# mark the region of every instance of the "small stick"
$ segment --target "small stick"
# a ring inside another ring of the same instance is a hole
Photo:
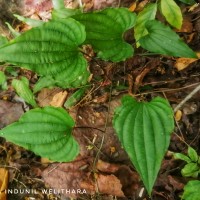
[[[198,85],[197,86],[197,87],[183,99],[174,109],[174,113],[175,112],[181,108],[184,104],[185,103],[200,90],[200,84]]]

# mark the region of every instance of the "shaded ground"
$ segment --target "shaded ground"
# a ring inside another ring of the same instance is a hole
[[[0,167],[6,166],[9,170],[9,188],[29,188],[35,191],[30,194],[16,194],[8,195],[8,200],[21,199],[68,199],[69,194],[55,195],[49,193],[45,194],[43,189],[52,188],[60,189],[66,188],[72,191],[70,197],[82,199],[100,199],[104,200],[119,199],[149,199],[138,176],[121,146],[112,127],[112,117],[114,108],[120,104],[120,99],[122,95],[132,92],[137,99],[149,100],[156,96],[161,96],[167,98],[174,109],[200,82],[199,59],[180,70],[178,63],[184,62],[171,57],[160,56],[140,55],[144,53],[142,49],[137,49],[136,55],[126,61],[115,64],[99,60],[93,57],[90,62],[90,70],[94,78],[91,82],[91,87],[86,93],[82,100],[74,107],[70,109],[70,113],[76,121],[76,126],[73,133],[80,145],[81,149],[80,154],[74,162],[61,164],[57,163],[51,164],[49,161],[36,156],[32,153],[5,141],[4,139],[0,138]],[[176,160],[172,157],[172,152],[187,153],[187,144],[191,145],[200,154],[200,94],[199,92],[186,102],[180,110],[181,114],[177,120],[176,127],[171,137],[171,141],[169,149],[162,164],[152,195],[152,199],[157,200],[173,200],[180,199],[184,185],[192,178],[184,178],[181,174],[181,170],[184,166],[184,162]],[[7,72],[9,78],[8,91],[0,91],[0,129],[17,120],[23,112],[27,109],[23,102],[16,96],[14,91],[10,84],[12,76]],[[185,16],[185,22],[180,35],[196,52],[200,52],[200,7],[195,8],[192,12],[187,12],[188,8],[184,5],[180,4]],[[44,20],[50,16],[48,12],[51,7],[48,1],[27,1],[26,15],[38,14]],[[43,89],[37,96],[37,100],[40,106],[44,106],[52,104],[53,98],[60,93],[62,89],[57,88],[53,89]],[[87,10],[98,9],[103,7],[112,5],[117,6],[120,1],[85,1]],[[33,73],[26,70],[17,69],[17,76],[25,76],[30,80],[32,85],[36,82],[37,78]],[[126,37],[130,43],[134,43],[131,31]],[[120,3],[127,6],[131,5],[131,1],[125,1]],[[75,6],[72,1],[66,1],[66,5]],[[5,66],[1,66],[0,69],[5,70]],[[84,188],[89,192],[85,195]],[[68,90],[69,94],[74,92],[72,90]],[[2,19],[5,20],[6,13]],[[76,193],[72,193],[73,188]],[[82,190],[77,192],[78,188]]]

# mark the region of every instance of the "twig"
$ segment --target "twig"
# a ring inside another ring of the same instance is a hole
[[[197,86],[197,87],[183,99],[174,109],[174,113],[175,112],[181,108],[191,97],[192,99],[192,95],[193,97],[200,89],[200,84],[198,85]]]

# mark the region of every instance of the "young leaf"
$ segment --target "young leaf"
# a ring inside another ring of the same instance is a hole
[[[157,97],[150,102],[138,102],[130,96],[126,96],[122,98],[122,106],[116,109],[113,121],[113,124],[117,134],[124,148],[128,154],[131,160],[137,171],[140,175],[149,194],[151,193],[156,178],[161,165],[162,160],[169,145],[170,139],[170,135],[174,128],[173,112],[168,102],[164,99],[160,97]]]
[[[199,167],[197,164],[198,163],[188,163],[188,165],[187,163],[181,171],[182,176],[187,177],[195,177],[195,179],[198,175]]]
[[[157,10],[157,4],[155,3],[149,3],[151,4],[147,4],[147,6],[139,13],[137,17],[136,22],[134,29],[134,36],[136,41],[138,42],[139,39],[149,33],[148,32],[146,29],[145,24],[147,21],[155,19],[155,17]],[[139,43],[137,43],[138,45],[139,47]]]
[[[64,105],[65,108],[68,109],[76,104],[81,98],[84,94],[86,90],[88,87],[85,87],[81,88],[78,90],[68,98]]]
[[[87,34],[85,44],[91,44],[99,57],[104,60],[110,60],[114,62],[122,61],[132,56],[133,54],[133,49],[131,45],[127,43],[123,40],[123,33],[127,30],[131,28],[135,25],[136,15],[132,13],[127,9],[123,8],[108,8],[101,11],[90,13],[86,13],[74,16],[72,17],[82,23],[85,26]]]
[[[174,0],[161,0],[160,3],[161,12],[165,17],[168,23],[172,25],[174,27],[178,29],[180,29],[181,28],[183,19],[180,7],[178,6]]]
[[[192,0],[179,0],[179,1],[184,3],[187,4],[192,5],[196,3],[196,1]]]
[[[196,151],[191,147],[189,145],[188,150],[188,155],[191,159],[193,162],[197,162],[198,160],[198,155]]]
[[[199,200],[200,194],[200,181],[198,180],[193,180],[191,181],[190,181],[186,184],[184,188],[184,192],[182,198],[182,200]]]
[[[44,77],[40,77],[40,78],[34,86],[33,91],[33,93],[37,93],[38,92],[43,88],[48,88],[56,85],[56,81],[50,76],[46,76]]]
[[[45,22],[41,21],[42,20],[37,20],[29,18],[24,17],[16,14],[13,15],[19,20],[27,24],[32,27],[35,27],[43,25]]]
[[[7,25],[9,30],[11,33],[13,37],[17,37],[21,34],[13,28],[8,22],[4,23]]]
[[[66,8],[62,8],[64,9],[54,10],[52,12],[52,18],[55,19],[62,19],[71,17],[75,15],[80,14],[82,13],[80,9],[74,9]]]
[[[188,163],[191,163],[192,162],[191,159],[183,154],[179,153],[174,153],[174,157],[175,159],[179,159],[184,161]]]
[[[84,26],[78,22],[73,19],[69,18],[67,19],[63,19],[51,21],[44,24],[38,27],[33,28],[20,36],[16,38],[0,48],[0,60],[8,62],[34,71],[40,75],[47,76],[51,76],[56,82],[58,86],[65,87],[71,87],[76,86],[81,83],[86,83],[89,73],[87,70],[87,63],[85,59],[78,49],[78,46],[84,42],[86,36]]]
[[[5,72],[0,71],[0,88],[4,89],[2,90],[7,90],[7,86],[6,77],[4,73]]]
[[[178,35],[167,26],[166,26],[160,22],[155,20],[151,20],[146,22],[146,28],[148,32],[148,34],[143,37],[139,40],[140,45],[145,49],[152,52],[171,56],[182,57],[197,58],[196,54],[180,39]]]
[[[29,88],[29,82],[27,78],[25,77],[21,77],[21,80],[14,79],[12,82],[12,85],[16,91],[18,95],[22,98],[28,103],[34,107],[38,107],[36,102],[35,99],[35,98],[32,92]]]
[[[23,147],[34,152],[36,154],[54,161],[62,162],[66,162],[71,161],[77,156],[79,152],[79,148],[78,144],[71,134],[72,129],[74,125],[74,121],[69,115],[63,108],[46,107],[41,109],[37,108],[29,111],[22,116],[19,121],[12,124],[6,127],[0,131],[0,135],[7,140]]]

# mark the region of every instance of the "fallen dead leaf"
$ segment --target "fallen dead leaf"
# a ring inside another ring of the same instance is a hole
[[[182,117],[182,112],[183,111],[179,110],[175,113],[175,119],[176,121],[180,121]]]
[[[108,163],[104,161],[100,160],[97,162],[96,169],[96,174],[92,173],[93,165],[93,160],[89,157],[69,163],[53,164],[47,168],[43,171],[42,176],[47,184],[54,189],[64,189],[73,190],[77,191],[78,189],[82,190],[86,190],[87,194],[91,195],[97,192],[104,194],[108,194],[114,196],[123,197],[126,195],[130,196],[134,195],[139,185],[139,177],[137,173],[131,170],[128,166],[124,165]],[[62,195],[66,197],[71,197],[76,198],[81,194],[76,193],[74,194],[70,193],[66,193]]]
[[[7,198],[6,192],[5,192],[7,188],[8,184],[8,170],[4,168],[0,168],[0,200],[6,200]]]
[[[62,107],[68,94],[67,91],[62,91],[58,93],[54,95],[54,96],[51,102],[50,103],[51,106],[58,107]]]
[[[192,63],[196,61],[200,58],[200,52],[199,52],[196,54],[198,58],[177,58],[174,66],[176,67],[178,71],[184,70],[186,68]]]
[[[121,184],[119,179],[114,175],[105,175],[99,174],[97,178],[97,183],[99,192],[105,194],[109,194],[115,196],[121,197],[125,197],[125,196],[122,190],[122,184]]]
[[[135,11],[137,4],[136,0],[135,2],[133,2],[129,8],[130,11],[133,12]]]
[[[150,0],[144,0],[140,2],[137,6],[135,10],[137,12],[138,12],[142,11],[145,6],[149,1]]]
[[[62,91],[60,88],[56,88],[50,89],[45,88],[41,90],[38,95],[37,100],[39,106],[42,107],[49,106],[52,101],[54,96],[58,93]]]
[[[174,176],[168,175],[168,179],[170,184],[172,185],[174,190],[183,190],[183,189],[185,185],[183,182],[184,181],[180,179],[184,179],[180,177],[176,177]]]
[[[24,112],[22,106],[22,104],[20,103],[14,103],[2,100],[0,100],[0,128],[2,128],[18,120],[20,117]]]
[[[78,189],[85,190],[86,190],[87,194],[94,194],[95,192],[95,188],[94,184],[93,179],[91,176],[91,170],[90,166],[92,166],[92,160],[88,158],[77,161],[74,161],[70,163],[67,163],[53,164],[48,167],[43,171],[42,176],[46,184],[48,184],[51,188],[59,190],[63,189],[65,190],[66,189],[71,191],[73,190],[77,191]],[[81,194],[79,193],[70,193],[72,192],[64,193],[66,192],[62,193],[62,196],[75,198],[79,196]]]
[[[108,163],[109,162],[105,162],[101,160],[98,160],[98,161],[96,165],[97,169],[102,172],[109,173],[114,173],[119,170],[120,165]]]
[[[181,29],[175,31],[178,32],[191,33],[193,30],[193,25],[191,21],[191,18],[187,17],[184,17],[183,20]]]

